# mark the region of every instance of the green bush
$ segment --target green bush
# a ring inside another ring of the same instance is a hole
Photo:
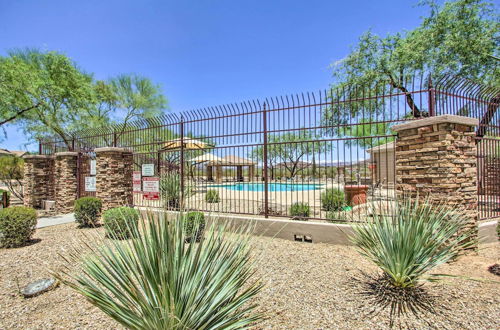
[[[302,217],[306,218],[310,216],[310,208],[308,204],[306,203],[301,202],[297,202],[297,203],[292,204],[289,211],[291,216],[294,217]]]
[[[218,203],[220,200],[219,192],[216,190],[208,190],[205,197],[206,202],[211,203]]]
[[[380,267],[389,283],[393,286],[399,288],[414,288],[422,277],[435,267],[454,259],[463,250],[472,246],[475,242],[471,239],[472,231],[466,229],[467,219],[459,208],[451,209],[446,204],[433,205],[429,198],[424,202],[406,197],[394,208],[380,207],[381,212],[375,212],[371,221],[353,227],[354,233],[351,239],[360,250],[361,254]],[[428,275],[429,279],[438,279],[432,275]]]
[[[37,221],[37,215],[35,209],[19,206],[0,210],[0,246],[9,248],[10,247],[17,247],[21,246],[31,239],[32,235],[34,234]]]
[[[117,208],[109,209],[103,213],[103,220],[106,233],[108,237],[119,239],[126,239],[131,238],[136,231],[133,229],[136,229],[138,224],[139,218],[139,212],[133,208],[127,207],[119,207]]]
[[[345,194],[342,190],[335,188],[329,188],[324,191],[321,195],[321,201],[323,209],[327,211],[337,211],[341,210],[346,205],[345,198]]]
[[[209,227],[203,243],[186,246],[182,218],[168,219],[166,213],[154,214],[149,213],[141,220],[137,229],[137,239],[129,240],[119,244],[112,240],[96,240],[87,244],[86,251],[78,247],[69,254],[68,265],[55,276],[61,282],[71,287],[106,314],[128,329],[245,329],[256,325],[263,315],[254,311],[258,306],[254,299],[263,286],[260,274],[255,274],[255,260],[251,253],[251,225],[232,228],[225,222]]]
[[[102,207],[102,202],[100,199],[93,197],[83,197],[75,201],[74,212],[75,221],[82,227],[94,227],[98,222]]]
[[[199,242],[203,236],[205,225],[205,221],[204,214],[201,212],[192,211],[194,212],[189,212],[185,214],[183,218],[184,226],[183,225],[186,240],[189,244],[194,238],[196,242]]]
[[[11,194],[10,191],[5,190],[1,189],[0,190],[0,205],[2,204],[3,198],[3,193],[5,192],[7,195],[7,203],[6,207],[9,207],[10,203],[10,198]]]
[[[353,220],[353,216],[351,213],[343,211],[329,211],[326,213],[326,217],[327,221],[335,223],[341,223],[350,222]]]

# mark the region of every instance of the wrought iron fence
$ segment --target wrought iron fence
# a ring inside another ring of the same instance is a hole
[[[143,164],[154,164],[154,174],[160,177],[161,197],[159,201],[145,200],[140,192],[134,195],[135,206],[178,208],[181,199],[187,209],[239,214],[309,218],[336,221],[358,221],[369,214],[371,201],[392,201],[395,196],[395,155],[393,125],[426,116],[453,114],[479,118],[481,122],[477,132],[478,154],[479,209],[481,218],[500,216],[498,184],[492,183],[499,175],[490,176],[498,170],[498,149],[500,132],[498,106],[498,90],[483,87],[455,77],[446,76],[433,82],[430,76],[413,76],[393,82],[379,81],[367,86],[347,86],[338,89],[263,99],[159,116],[130,123],[77,132],[69,139],[40,142],[40,153],[47,154],[68,150],[77,150],[89,156],[96,147],[111,146],[130,148],[134,154],[134,170],[139,171]]]

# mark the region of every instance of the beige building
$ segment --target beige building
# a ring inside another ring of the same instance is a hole
[[[395,142],[390,142],[365,150],[370,154],[371,166],[373,182],[375,184],[391,185],[392,187],[395,183]]]

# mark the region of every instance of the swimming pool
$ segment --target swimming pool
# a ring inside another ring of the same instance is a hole
[[[297,191],[318,190],[322,188],[322,185],[318,184],[304,184],[282,183],[268,183],[269,191]],[[237,184],[218,185],[214,185],[209,187],[218,187],[236,191],[264,191],[265,186],[264,183],[235,183]]]

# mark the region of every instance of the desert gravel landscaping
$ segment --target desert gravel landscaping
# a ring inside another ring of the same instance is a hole
[[[258,260],[258,270],[267,285],[258,297],[259,310],[265,313],[267,319],[257,328],[306,329],[368,329],[389,328],[388,314],[385,310],[373,316],[375,307],[362,292],[364,276],[362,272],[375,275],[377,268],[358,255],[354,247],[302,243],[261,237],[255,239],[255,255]],[[104,229],[77,229],[74,223],[38,229],[31,244],[22,248],[0,249],[0,329],[108,329],[121,328],[116,323],[69,288],[60,286],[54,290],[30,299],[20,297],[19,290],[30,282],[49,276],[48,270],[56,268],[61,261],[59,254],[64,254],[81,233],[99,231]],[[399,325],[412,328],[467,329],[500,329],[500,278],[488,272],[487,267],[500,261],[500,243],[481,245],[478,255],[464,256],[456,262],[442,266],[436,272],[483,280],[475,281],[459,278],[449,278],[444,281],[425,285],[427,292],[436,298],[436,313],[429,313],[418,317],[412,316],[399,319]]]

